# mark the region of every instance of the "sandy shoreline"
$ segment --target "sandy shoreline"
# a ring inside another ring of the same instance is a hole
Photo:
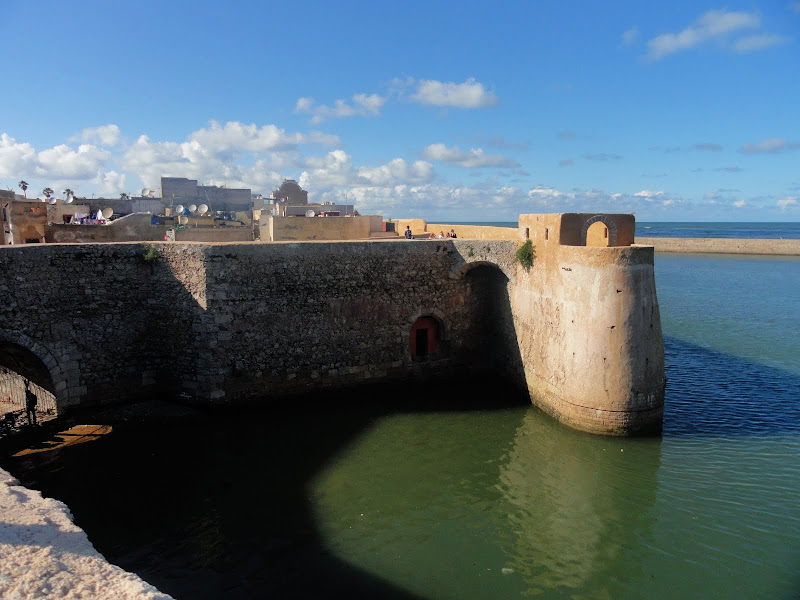
[[[800,239],[746,239],[724,238],[678,238],[656,237],[640,237],[636,236],[635,243],[641,245],[653,246],[658,253],[699,253],[769,255],[784,256],[800,256]]]

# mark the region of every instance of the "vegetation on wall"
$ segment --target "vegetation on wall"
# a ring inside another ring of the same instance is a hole
[[[144,261],[150,263],[157,260],[160,256],[158,251],[154,245],[150,244],[141,244],[145,250],[143,257]]]
[[[520,246],[516,252],[515,257],[516,261],[520,263],[527,272],[533,265],[535,257],[535,248],[529,238],[525,243]]]

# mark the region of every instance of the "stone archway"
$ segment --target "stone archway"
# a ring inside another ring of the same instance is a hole
[[[30,381],[39,401],[38,410],[58,412],[67,404],[66,393],[68,388],[66,379],[53,355],[44,347],[22,334],[11,334],[0,330],[0,402],[8,402],[15,405],[24,405],[24,393],[26,381]]]
[[[601,222],[607,227],[607,244],[592,244],[595,245],[617,246],[617,226],[613,219],[609,219],[607,215],[596,215],[589,218],[584,224],[581,231],[581,246],[587,246],[587,237],[590,227],[596,223]]]

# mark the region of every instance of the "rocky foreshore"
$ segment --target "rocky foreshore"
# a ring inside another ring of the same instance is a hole
[[[143,600],[167,600],[171,598],[137,576],[109,563],[91,544],[84,531],[74,524],[69,509],[64,503],[42,496],[40,492],[25,488],[6,471],[0,468],[0,514],[4,515],[0,523],[0,597],[18,600],[53,598],[68,600],[86,599]]]

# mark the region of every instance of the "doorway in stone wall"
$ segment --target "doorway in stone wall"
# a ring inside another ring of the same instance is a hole
[[[0,413],[14,412],[23,410],[25,406],[25,391],[28,385],[37,397],[36,412],[43,413],[56,414],[57,408],[54,383],[49,371],[41,359],[28,349],[10,342],[0,341]]]
[[[441,355],[441,326],[439,322],[435,317],[429,316],[424,316],[417,319],[412,326],[410,340],[410,353],[413,360],[418,361],[429,360],[437,358]]]

